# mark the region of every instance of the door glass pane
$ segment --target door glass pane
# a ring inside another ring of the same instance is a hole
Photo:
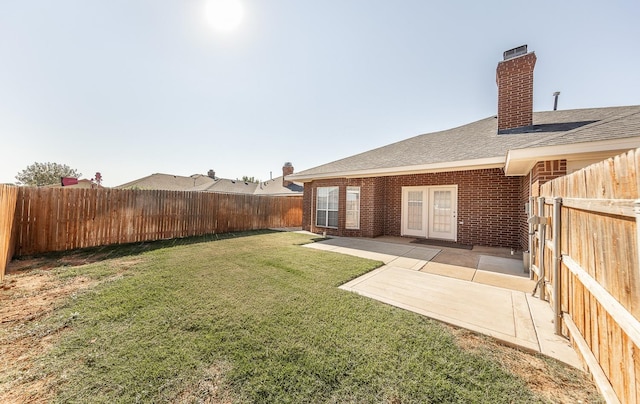
[[[407,197],[408,204],[407,213],[407,229],[416,230],[422,230],[423,222],[423,191],[409,191]]]
[[[451,232],[451,228],[452,222],[451,218],[452,212],[451,199],[451,191],[433,191],[433,217],[431,227],[434,232]]]

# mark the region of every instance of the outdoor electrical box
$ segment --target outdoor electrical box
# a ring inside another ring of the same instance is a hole
[[[535,225],[543,224],[546,225],[550,225],[550,217],[533,216],[528,219],[528,223]]]

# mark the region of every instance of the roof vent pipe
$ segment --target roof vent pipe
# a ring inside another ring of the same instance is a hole
[[[554,99],[554,105],[553,110],[555,111],[557,110],[558,100],[558,96],[561,94],[559,93],[561,92],[557,91],[553,93]]]

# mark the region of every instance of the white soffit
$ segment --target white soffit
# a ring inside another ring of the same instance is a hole
[[[590,142],[532,148],[511,150],[507,154],[505,169],[505,175],[510,176],[523,176],[528,174],[537,161],[558,160],[564,159],[571,160],[593,159],[601,157],[603,160],[611,156],[613,152],[622,152],[640,147],[640,136],[637,137]]]
[[[359,178],[376,177],[430,173],[484,169],[499,168],[504,167],[505,161],[505,157],[488,158],[469,160],[437,163],[399,167],[342,171],[338,172],[311,174],[307,175],[303,174],[295,174],[287,177],[287,179],[303,182],[308,182],[314,180],[334,178]]]

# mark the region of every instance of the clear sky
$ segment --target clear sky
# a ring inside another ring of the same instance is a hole
[[[114,186],[155,173],[189,175],[214,169],[217,175],[226,178],[280,176],[283,163],[291,160],[296,172],[416,135],[464,124],[496,114],[495,69],[504,51],[526,43],[537,55],[534,86],[534,110],[552,110],[554,91],[561,91],[559,109],[640,104],[640,0],[437,1],[417,0],[240,0],[244,16],[235,29],[223,30],[214,27],[204,0],[0,0],[0,182],[15,183],[15,174],[34,162],[57,162],[79,170],[86,179],[101,171],[106,186]]]

